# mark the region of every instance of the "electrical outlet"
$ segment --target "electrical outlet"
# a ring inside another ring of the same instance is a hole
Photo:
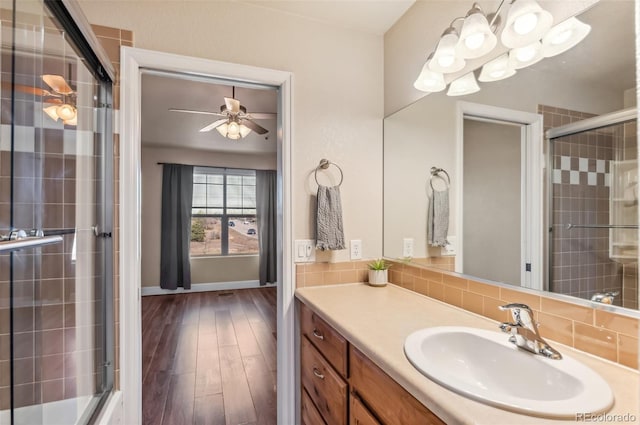
[[[412,238],[404,238],[403,241],[403,254],[402,254],[404,258],[409,258],[413,257],[414,247],[414,239]]]
[[[350,243],[350,259],[353,260],[357,260],[362,259],[362,241],[360,240],[351,240]]]

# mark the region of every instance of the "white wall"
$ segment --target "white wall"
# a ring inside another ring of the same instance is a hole
[[[159,286],[160,274],[161,214],[162,194],[162,166],[157,162],[164,162],[208,166],[257,169],[276,169],[276,159],[274,154],[264,155],[237,154],[185,149],[174,149],[151,147],[142,147],[142,203],[141,207],[142,221],[142,234],[141,257],[142,274],[141,278],[142,286]],[[254,280],[258,280],[258,256],[235,256],[233,257],[196,257],[191,259],[192,275],[192,283],[228,282]]]
[[[327,158],[341,166],[344,172],[342,189],[345,239],[362,239],[364,257],[376,257],[382,255],[382,195],[380,190],[382,183],[383,54],[383,37],[335,27],[255,5],[232,1],[161,1],[99,1],[80,0],[81,7],[91,23],[132,30],[136,47],[293,72],[293,194],[294,238],[306,239],[314,237],[313,214],[310,199],[317,189],[312,173],[321,158]],[[343,261],[350,259],[345,249],[332,254],[320,253],[318,260]]]

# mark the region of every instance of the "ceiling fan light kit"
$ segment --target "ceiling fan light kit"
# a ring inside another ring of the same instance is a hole
[[[554,17],[534,0],[502,0],[495,12],[486,15],[478,3],[474,3],[466,15],[454,18],[439,40],[433,53],[430,54],[414,84],[415,89],[429,93],[442,91],[449,82],[448,96],[456,96],[474,93],[481,89],[475,81],[474,69],[465,70],[467,59],[482,58],[494,53],[494,57],[488,59],[483,66],[478,80],[484,82],[496,81],[507,78],[515,74],[517,70],[534,64],[546,57],[554,56],[569,50],[581,41],[589,34],[591,27],[574,17],[568,19],[552,27]],[[502,20],[500,14],[506,1],[509,5],[504,27],[500,36],[502,46],[510,49],[496,57],[495,51],[498,44],[496,35]],[[445,82],[445,74],[459,73],[463,76],[449,76],[449,81]],[[454,27],[457,22],[462,22],[459,31]],[[468,90],[460,90],[466,86]]]
[[[253,120],[262,119],[272,119],[276,117],[276,113],[248,113],[246,107],[242,105],[239,100],[235,99],[235,88],[233,86],[232,97],[224,97],[225,103],[220,106],[220,113],[187,109],[170,108],[169,111],[176,112],[220,116],[224,118],[219,119],[200,129],[199,132],[208,132],[214,129],[222,136],[231,140],[237,140],[246,138],[252,132],[262,135],[268,133],[267,129],[259,125]]]
[[[71,88],[63,77],[59,75],[44,74],[41,79],[53,90],[53,94],[47,91],[43,91],[43,96],[49,98],[44,100],[45,103],[55,103],[42,109],[49,117],[55,121],[61,120],[66,125],[77,125],[77,110],[75,98],[75,92]]]

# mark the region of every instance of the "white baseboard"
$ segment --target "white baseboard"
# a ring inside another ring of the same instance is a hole
[[[258,280],[250,280],[246,281],[220,282],[204,283],[192,284],[191,289],[187,290],[180,287],[175,290],[163,289],[158,286],[149,287],[141,286],[141,296],[162,295],[196,292],[203,292],[223,290],[243,289],[254,288],[259,288],[260,284]]]

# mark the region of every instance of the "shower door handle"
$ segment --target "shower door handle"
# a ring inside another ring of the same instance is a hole
[[[25,230],[17,229],[12,231],[7,235],[5,235],[0,238],[0,253],[10,252],[16,250],[28,248],[34,248],[38,247],[62,242],[63,240],[62,236],[57,235],[53,236],[45,236],[42,231],[31,232],[28,234]]]

